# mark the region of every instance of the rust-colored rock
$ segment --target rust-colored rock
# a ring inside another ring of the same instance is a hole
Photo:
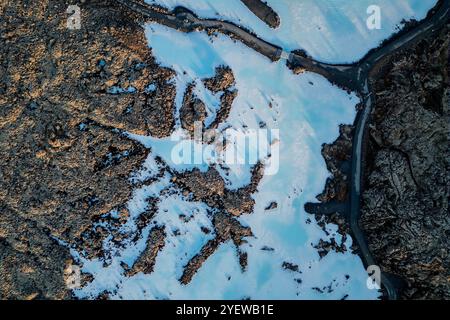
[[[146,149],[122,135],[123,131],[160,137],[169,136],[173,129],[175,88],[169,81],[175,73],[156,64],[147,45],[143,30],[127,13],[105,1],[90,1],[80,4],[82,19],[81,30],[70,30],[66,28],[68,2],[56,0],[31,2],[27,1],[0,1],[0,130],[0,278],[0,299],[59,299],[71,297],[64,283],[64,270],[70,257],[68,250],[55,240],[61,240],[85,251],[88,257],[102,256],[102,241],[108,233],[100,228],[92,232],[93,223],[104,214],[125,204],[131,195],[130,174],[140,167],[147,155]],[[151,83],[156,90],[147,90]]]
[[[166,235],[164,227],[154,227],[150,232],[147,241],[146,247],[131,268],[127,273],[128,276],[132,276],[140,272],[145,274],[149,274],[153,272],[154,267],[158,253],[164,248],[165,244],[165,239]]]

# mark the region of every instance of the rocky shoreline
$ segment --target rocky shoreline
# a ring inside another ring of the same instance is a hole
[[[448,207],[450,178],[449,127],[449,80],[448,76],[449,34],[447,25],[435,38],[425,40],[379,63],[370,76],[375,103],[365,135],[362,208],[362,215],[359,223],[367,239],[370,251],[383,272],[394,277],[402,299],[449,299],[450,272],[449,243],[450,218]],[[310,205],[305,209],[312,213],[317,211],[316,218],[321,223],[335,223],[339,225],[340,234],[345,234],[349,229],[345,218],[349,184],[348,161],[351,157],[351,126],[342,126],[339,138],[332,144],[323,146],[322,152],[332,177],[328,179],[323,193],[316,198],[322,203],[319,207]],[[338,244],[322,242],[318,246],[324,256],[330,250],[343,250]]]
[[[450,33],[447,25],[435,38],[423,40],[409,49],[395,55],[388,61],[371,77],[375,103],[366,135],[366,147],[365,147],[361,226],[367,237],[369,248],[384,272],[395,275],[405,281],[400,298],[407,299],[450,299],[450,257],[449,252],[450,218],[448,205],[449,199],[450,166],[449,139],[449,91],[448,63]]]

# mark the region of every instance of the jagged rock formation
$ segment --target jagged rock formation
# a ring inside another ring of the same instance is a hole
[[[321,152],[326,164],[327,168],[331,175],[327,180],[323,192],[316,197],[321,203],[315,204],[309,203],[305,205],[305,210],[310,213],[314,214],[317,222],[327,236],[330,235],[326,229],[327,224],[331,223],[338,225],[338,233],[342,236],[339,244],[334,236],[327,241],[322,239],[314,245],[322,259],[331,251],[340,252],[344,252],[348,249],[345,244],[350,230],[348,223],[345,218],[348,211],[348,207],[350,184],[352,145],[352,140],[354,132],[354,127],[350,125],[341,125],[339,128],[339,136],[333,143],[327,144],[323,144]],[[355,243],[351,249],[356,249]]]
[[[216,68],[215,72],[215,76],[211,78],[204,79],[203,82],[206,88],[210,90],[211,92],[216,93],[227,90],[228,89],[235,84],[235,80],[234,75],[231,69],[227,66],[221,66]]]
[[[175,183],[188,192],[193,194],[195,201],[203,201],[211,207],[221,210],[225,210],[230,214],[236,216],[252,213],[254,203],[254,199],[250,196],[256,192],[259,181],[263,178],[264,169],[263,165],[259,163],[253,168],[252,172],[251,183],[244,187],[234,190],[225,189],[225,182],[216,169],[212,168],[205,172],[195,169],[195,170],[179,174],[173,179]]]
[[[399,276],[406,281],[406,286],[400,296],[405,299],[450,299],[450,293],[450,217],[448,204],[449,200],[450,162],[449,139],[449,93],[448,60],[449,36],[448,27],[436,38],[422,41],[409,50],[399,53],[388,62],[374,83],[375,103],[370,124],[365,161],[365,180],[362,207],[361,225],[367,236],[369,247],[383,271]]]
[[[183,103],[180,109],[180,116],[181,124],[182,128],[186,130],[193,136],[196,123],[201,124],[200,130],[204,128],[204,121],[207,115],[206,108],[205,104],[196,96],[194,92],[195,84],[191,83],[186,90],[183,101]]]
[[[233,88],[235,81],[234,75],[231,69],[227,66],[221,66],[216,68],[215,76],[211,78],[204,79],[203,82],[206,88],[215,94],[222,92],[220,99],[220,107],[217,111],[214,119],[207,129],[209,130],[213,129],[217,129],[218,126],[226,121],[230,113],[232,104],[237,96],[237,90]]]
[[[144,250],[135,262],[132,267],[127,273],[128,276],[132,276],[142,271],[145,275],[153,272],[154,266],[156,262],[156,258],[158,254],[162,249],[165,245],[165,237],[166,235],[164,227],[154,227],[149,233],[146,247]]]
[[[237,95],[237,90],[232,88],[236,82],[232,70],[227,66],[221,66],[216,68],[215,75],[210,78],[203,79],[203,83],[206,89],[215,94],[220,94],[220,108],[218,109],[212,122],[205,129],[205,120],[207,116],[205,103],[195,95],[195,82],[189,84],[185,92],[182,105],[180,109],[180,118],[182,128],[188,131],[193,137],[194,135],[195,123],[202,126],[196,130],[202,129],[199,133],[209,130],[214,130],[222,123],[226,121],[230,113],[232,104]]]
[[[340,134],[337,140],[331,144],[324,144],[322,147],[322,155],[326,163],[328,171],[332,174],[332,178],[327,178],[325,189],[322,194],[318,195],[317,199],[322,202],[330,202],[334,201],[341,202],[348,200],[348,195],[350,167],[350,161],[352,150],[352,145],[353,127],[349,125],[341,125],[339,129]]]
[[[216,210],[213,217],[213,224],[215,233],[215,237],[204,245],[198,254],[193,257],[184,268],[184,272],[179,281],[183,284],[188,284],[192,279],[195,274],[203,264],[218,248],[223,243],[229,240],[233,242],[237,249],[239,260],[242,270],[245,270],[247,265],[247,253],[240,250],[241,244],[245,243],[244,238],[253,235],[250,228],[242,226],[239,221],[233,217],[245,214],[252,214],[255,200],[250,196],[256,192],[258,184],[263,176],[263,165],[257,164],[252,171],[251,184],[236,190],[229,190],[225,188],[225,184],[222,178],[216,169],[211,168],[206,172],[202,172],[197,169],[192,171],[180,174],[172,180],[187,192],[192,194],[195,201],[203,201]]]
[[[244,237],[248,237],[253,235],[250,228],[242,226],[239,222],[228,214],[221,212],[215,214],[213,221],[214,229],[215,227],[216,237],[206,243],[202,248],[199,253],[192,258],[185,267],[180,282],[186,285],[191,281],[196,272],[200,269],[203,264],[218,248],[221,243],[231,240],[238,249],[241,244],[245,243]],[[239,255],[239,261],[242,269],[245,270],[247,263],[247,254],[244,252],[238,251]]]

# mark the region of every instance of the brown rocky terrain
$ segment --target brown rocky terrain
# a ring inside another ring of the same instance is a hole
[[[162,137],[171,133],[173,125],[173,104],[175,89],[168,81],[174,73],[155,64],[141,27],[127,14],[110,6],[107,1],[90,1],[80,5],[82,22],[80,30],[69,30],[66,26],[68,5],[77,1],[0,1],[0,247],[0,298],[69,298],[62,273],[71,259],[68,250],[58,244],[55,238],[85,250],[90,255],[99,255],[101,236],[91,237],[89,231],[94,221],[114,208],[121,207],[130,196],[131,186],[128,180],[130,173],[140,167],[148,152],[141,146],[123,136],[120,132],[125,131]],[[145,87],[153,83],[157,88],[149,93]],[[135,94],[126,94],[132,87]]]
[[[170,135],[174,127],[174,102],[176,90],[171,80],[175,73],[156,64],[137,18],[107,1],[10,1],[2,0],[0,4],[0,275],[0,299],[59,299],[72,298],[65,282],[65,271],[73,262],[67,246],[83,251],[87,257],[107,259],[102,243],[109,235],[118,246],[126,235],[117,232],[119,226],[127,221],[129,215],[125,206],[134,186],[129,177],[141,167],[149,151],[126,136],[124,132],[161,137]],[[173,173],[175,186],[212,205],[219,211],[213,218],[217,245],[231,239],[238,247],[251,233],[250,229],[241,226],[232,216],[251,212],[254,202],[250,195],[255,191],[262,174],[261,167],[256,165],[251,185],[235,191],[226,190],[222,178],[212,169],[204,175],[194,171],[181,174]],[[214,128],[226,119],[237,92],[231,88],[235,79],[229,67],[219,67],[214,78],[204,79],[205,86],[213,92],[222,92],[222,105],[210,128]],[[138,272],[152,273],[157,254],[165,246],[165,227],[156,227],[150,231],[146,248],[133,266],[123,266],[129,277]],[[148,199],[148,209],[136,220],[138,231],[133,240],[142,236],[141,231],[151,220],[157,208],[158,199]],[[81,7],[81,30],[67,29],[67,8],[72,3]],[[182,282],[188,282],[206,258],[204,251],[215,250],[212,246],[202,250],[187,266]],[[185,96],[188,107],[185,113],[181,110],[181,123],[190,124],[190,94]],[[246,254],[238,251],[241,264],[245,269]],[[112,210],[119,212],[120,218],[111,219],[108,214]],[[160,175],[167,171],[163,162]],[[83,281],[89,281],[89,275],[83,275]],[[97,224],[108,223],[109,229]]]
[[[195,274],[202,265],[218,248],[221,243],[231,240],[238,249],[239,261],[242,269],[245,270],[247,263],[247,253],[239,251],[239,246],[245,242],[244,237],[252,236],[253,235],[250,228],[242,226],[239,222],[226,213],[221,212],[216,214],[214,217],[213,222],[216,234],[215,238],[209,241],[201,248],[200,252],[191,259],[185,267],[180,282],[183,284],[188,284],[192,279]]]
[[[147,274],[152,273],[155,265],[156,259],[158,253],[165,245],[165,233],[164,228],[158,227],[154,227],[150,232],[147,241],[147,245],[146,247],[132,267],[127,273],[128,276],[132,276],[140,272]]]
[[[234,190],[229,190],[225,188],[225,182],[216,169],[210,168],[205,174],[197,169],[192,171],[180,174],[174,179],[175,183],[188,192],[193,194],[194,199],[198,201],[203,201],[211,207],[216,208],[220,210],[224,209],[229,213],[235,216],[252,213],[254,201],[251,195],[256,192],[259,183],[263,176],[264,167],[261,164],[257,164],[252,171],[251,183],[247,186]]]
[[[216,94],[221,92],[220,101],[220,107],[213,122],[208,126],[207,130],[212,130],[217,129],[218,125],[226,120],[231,110],[231,107],[237,95],[237,90],[233,88],[235,81],[234,75],[231,69],[227,66],[221,66],[216,69],[216,73],[214,77],[203,80],[205,87],[212,92]]]
[[[178,175],[173,180],[182,189],[193,196],[193,200],[202,201],[217,210],[212,220],[214,228],[215,236],[212,240],[208,241],[201,249],[199,253],[192,258],[185,267],[180,282],[187,285],[201,266],[218,248],[224,242],[231,240],[236,247],[242,271],[246,269],[247,263],[247,253],[240,251],[240,245],[246,242],[244,238],[253,235],[250,228],[242,226],[239,221],[233,217],[245,214],[252,214],[255,200],[250,196],[256,192],[258,184],[263,176],[263,165],[257,164],[252,171],[251,184],[236,190],[229,190],[225,188],[225,183],[216,169],[211,168],[205,173],[195,170]]]
[[[206,107],[203,101],[196,97],[193,91],[196,84],[191,83],[186,90],[184,96],[183,103],[180,109],[181,127],[191,133],[192,137],[194,135],[195,123],[201,123],[203,129],[204,125],[204,121],[207,116]]]
[[[202,131],[212,130],[217,129],[218,125],[227,119],[231,109],[232,104],[237,95],[237,90],[232,88],[235,82],[234,76],[232,70],[227,66],[221,66],[216,68],[215,74],[212,78],[203,79],[204,87],[214,94],[220,94],[220,106],[213,121],[206,128],[204,122],[207,116],[206,107],[203,101],[197,97],[194,91],[195,87],[195,82],[189,84],[184,94],[183,102],[180,111],[181,124],[182,128],[188,131],[194,137],[194,126],[196,122],[202,125],[201,127]]]

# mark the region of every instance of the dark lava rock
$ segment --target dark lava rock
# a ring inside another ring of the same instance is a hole
[[[276,209],[278,206],[277,202],[274,201],[270,203],[265,209],[267,211]]]
[[[449,199],[450,164],[449,139],[449,93],[448,61],[449,33],[447,27],[437,38],[424,40],[411,49],[397,55],[387,64],[382,73],[373,84],[375,91],[375,106],[370,124],[369,137],[365,160],[365,183],[362,204],[362,217],[360,223],[367,236],[369,247],[383,271],[397,275],[406,280],[407,285],[400,297],[406,299],[450,299],[450,219],[448,203]]]
[[[282,268],[286,270],[289,270],[295,272],[300,272],[299,266],[295,264],[294,264],[286,261],[282,263]]]
[[[447,26],[437,37],[421,41],[410,49],[399,53],[377,65],[371,75],[375,103],[366,135],[364,153],[364,170],[361,226],[366,235],[371,252],[383,271],[397,276],[405,280],[406,286],[401,293],[402,299],[448,299],[450,292],[450,257],[449,252],[450,218],[448,204],[450,191],[449,174],[450,163],[449,144],[449,95],[448,60],[449,34]],[[332,176],[327,182],[325,189],[318,199],[329,206],[309,204],[314,211],[326,211],[327,216],[315,215],[324,232],[327,223],[337,223],[343,239],[339,245],[333,237],[330,241],[321,240],[316,246],[322,258],[331,250],[342,252],[346,250],[344,244],[349,228],[342,214],[330,214],[333,208],[340,209],[339,203],[348,201],[348,179],[352,129],[348,126],[341,126],[339,138],[332,145],[324,145],[322,152]]]
[[[193,135],[194,133],[194,126],[195,122],[201,123],[201,132],[208,130],[215,129],[222,123],[226,121],[230,112],[232,104],[237,95],[237,91],[231,87],[235,84],[235,79],[232,70],[227,66],[221,66],[216,68],[215,76],[211,78],[203,79],[203,83],[208,90],[215,94],[221,93],[220,98],[220,107],[217,111],[214,120],[209,124],[208,128],[204,128],[204,120],[207,118],[206,105],[194,94],[195,84],[191,83],[186,90],[180,112],[181,126]],[[208,142],[209,138],[206,136],[206,142],[210,143],[212,140]]]
[[[237,96],[237,89],[232,88],[235,83],[234,75],[231,69],[227,66],[221,66],[216,68],[215,75],[214,77],[205,79],[203,81],[205,87],[213,93],[218,94],[216,93],[222,92],[220,99],[220,107],[216,114],[214,119],[207,129],[216,129],[222,123],[226,121],[230,113],[232,104]]]
[[[280,18],[276,12],[264,1],[260,0],[241,0],[254,14],[268,25],[273,28],[278,28],[280,25]]]
[[[331,173],[331,177],[327,178],[324,191],[316,197],[320,202],[320,204],[306,204],[304,209],[308,212],[315,215],[316,221],[326,235],[330,235],[326,228],[329,223],[338,225],[338,233],[342,236],[339,244],[335,238],[328,240],[321,240],[313,247],[317,249],[318,253],[321,258],[325,257],[330,251],[339,252],[345,252],[347,249],[345,243],[350,232],[349,226],[343,215],[347,209],[346,203],[349,199],[349,195],[350,181],[349,176],[350,172],[350,161],[352,153],[352,141],[354,128],[350,125],[340,125],[339,130],[339,136],[332,144],[322,144],[322,155],[326,163],[327,169]]]
[[[328,171],[332,174],[332,178],[327,178],[325,189],[317,198],[320,202],[328,202],[335,201],[342,202],[348,199],[349,180],[348,175],[349,162],[351,157],[352,149],[353,126],[347,125],[341,125],[339,129],[340,134],[337,140],[331,144],[324,144],[322,147],[322,155],[326,163]]]

